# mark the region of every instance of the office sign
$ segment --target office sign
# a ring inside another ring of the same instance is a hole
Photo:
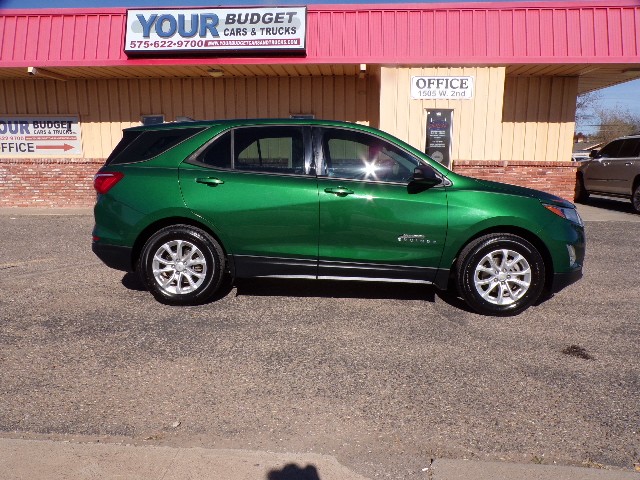
[[[79,121],[77,116],[55,116],[39,117],[17,116],[0,116],[0,156],[32,156],[36,157],[47,156],[81,155],[82,149]]]
[[[427,113],[426,148],[425,151],[431,158],[448,167],[451,167],[451,154],[453,126],[453,109],[429,109]]]
[[[432,99],[465,100],[473,99],[473,94],[474,78],[469,76],[450,76],[442,77],[420,76],[413,76],[411,79],[411,95],[412,99],[421,99],[419,100]]]
[[[226,8],[150,9],[127,10],[125,45],[125,52],[129,55],[143,55],[165,53],[191,53],[225,51],[256,51],[265,50],[304,51],[306,35],[306,7],[292,7]]]

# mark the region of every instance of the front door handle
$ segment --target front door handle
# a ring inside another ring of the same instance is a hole
[[[334,188],[327,188],[324,190],[327,194],[328,193],[334,194],[341,197],[344,197],[351,194],[354,194],[354,191],[351,190],[344,187],[336,187]]]
[[[224,181],[214,177],[206,177],[202,178],[196,178],[195,182],[211,186],[215,186],[219,185],[224,184]]]

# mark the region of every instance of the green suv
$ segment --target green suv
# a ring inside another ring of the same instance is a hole
[[[96,201],[92,250],[107,266],[124,271],[137,271],[150,292],[162,303],[178,305],[199,304],[212,299],[226,272],[233,278],[264,277],[426,283],[456,291],[475,312],[491,315],[518,314],[538,300],[545,290],[553,293],[581,278],[585,244],[583,224],[573,204],[544,192],[457,175],[407,144],[375,128],[335,121],[274,119],[270,120],[236,120],[178,123],[126,129],[122,139],[95,177]]]

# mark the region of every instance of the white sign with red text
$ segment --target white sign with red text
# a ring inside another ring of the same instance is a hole
[[[37,157],[42,156],[55,156],[82,155],[82,149],[79,121],[77,116],[34,117],[20,116],[0,116],[0,157],[23,156]]]

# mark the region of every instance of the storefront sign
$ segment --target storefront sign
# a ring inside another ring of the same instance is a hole
[[[466,76],[460,77],[452,76],[442,77],[415,76],[411,78],[411,97],[414,99],[448,99],[452,100],[473,99],[473,88],[474,78]]]
[[[158,9],[128,10],[125,43],[126,54],[181,53],[193,53],[215,51],[232,51],[241,50],[252,51],[269,50],[304,51],[306,34],[306,7],[280,7],[246,8],[231,8],[183,9]]]
[[[431,158],[448,167],[451,167],[451,155],[453,124],[453,109],[434,109],[427,111],[426,152]]]
[[[81,155],[82,151],[79,121],[77,116],[59,117],[24,117],[20,116],[10,117],[1,116],[0,121],[0,157],[15,156],[54,156]]]

